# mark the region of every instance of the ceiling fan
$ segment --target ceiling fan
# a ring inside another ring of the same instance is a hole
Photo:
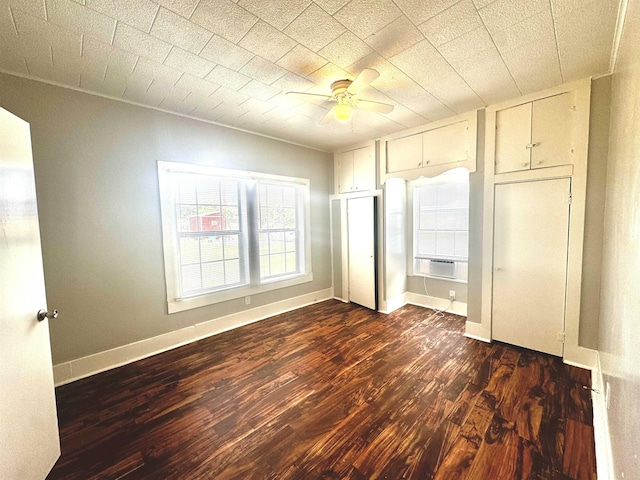
[[[300,92],[287,92],[287,95],[293,95],[302,97],[306,99],[310,97],[320,98],[336,103],[322,120],[320,123],[327,123],[333,118],[339,121],[345,122],[351,119],[353,107],[359,108],[379,113],[387,114],[394,110],[394,106],[389,104],[357,98],[357,93],[381,75],[376,70],[370,69],[365,69],[353,80],[343,79],[334,81],[331,85],[331,95],[325,95]]]

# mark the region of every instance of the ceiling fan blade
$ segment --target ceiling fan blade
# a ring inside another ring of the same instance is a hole
[[[322,119],[319,123],[322,124],[326,124],[331,122],[334,118],[334,112],[336,108],[337,104],[336,106],[332,107]]]
[[[349,87],[347,88],[347,92],[352,94],[356,93],[368,85],[380,76],[379,72],[373,69],[363,69],[360,73],[353,81]]]
[[[290,95],[296,97],[317,97],[314,99],[320,99],[320,98],[328,101],[330,100],[334,100],[332,96],[328,95],[317,94],[301,92],[286,92],[286,95]],[[304,99],[310,100],[310,98],[306,98]]]
[[[354,101],[354,105],[359,108],[379,113],[387,114],[392,112],[395,106],[388,104],[367,100],[361,100],[357,99]]]

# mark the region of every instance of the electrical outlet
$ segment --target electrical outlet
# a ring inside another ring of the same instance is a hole
[[[245,296],[244,299],[245,305],[250,305],[251,301],[251,300],[250,296]]]
[[[608,410],[610,406],[610,383],[608,382],[606,382],[605,389],[605,399],[604,397],[606,409]]]
[[[454,290],[450,290],[449,293],[449,299],[453,301],[455,300],[455,292]]]

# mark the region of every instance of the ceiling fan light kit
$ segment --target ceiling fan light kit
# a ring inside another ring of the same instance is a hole
[[[342,79],[334,81],[331,85],[331,95],[321,95],[302,92],[288,92],[286,94],[300,96],[306,99],[321,97],[328,101],[336,103],[321,121],[320,123],[326,123],[334,119],[341,122],[347,122],[352,118],[353,108],[359,108],[379,113],[387,114],[394,110],[393,105],[367,100],[362,100],[355,97],[359,91],[367,86],[381,75],[376,70],[370,69],[364,69],[353,81],[348,79]]]

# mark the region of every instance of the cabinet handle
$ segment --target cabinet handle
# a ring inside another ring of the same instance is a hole
[[[538,142],[536,143],[531,143],[526,145],[526,149],[531,149],[540,145],[540,143]]]
[[[425,165],[429,165],[430,163],[430,161],[426,161],[425,164]]]

